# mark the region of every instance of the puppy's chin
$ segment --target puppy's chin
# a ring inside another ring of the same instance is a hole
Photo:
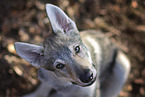
[[[88,83],[84,83],[80,82],[82,83],[78,82],[80,83],[74,82],[71,83],[74,85],[78,85],[79,86],[86,87],[92,85],[96,80],[96,76],[93,80]]]

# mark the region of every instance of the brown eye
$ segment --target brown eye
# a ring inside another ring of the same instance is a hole
[[[76,46],[74,50],[75,50],[76,53],[79,53],[80,51],[80,47],[78,46]]]
[[[56,68],[61,69],[65,67],[65,65],[61,63],[58,63],[56,66]]]

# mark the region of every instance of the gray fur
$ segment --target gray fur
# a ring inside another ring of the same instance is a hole
[[[50,34],[44,41],[43,46],[39,46],[25,43],[15,43],[15,48],[18,54],[27,61],[33,65],[39,67],[38,74],[38,79],[42,82],[38,89],[33,93],[24,96],[26,97],[116,97],[119,93],[125,82],[128,76],[130,69],[130,64],[127,58],[109,39],[105,37],[105,35],[98,31],[92,30],[88,30],[84,31],[79,34],[75,24],[62,10],[55,6],[50,4],[46,4],[46,10],[51,24],[54,32]],[[59,70],[56,66],[61,63],[64,67]],[[75,48],[79,46],[80,51],[76,53]]]

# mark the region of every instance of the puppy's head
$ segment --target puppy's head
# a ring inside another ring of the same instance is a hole
[[[62,77],[65,78],[74,84],[76,84],[82,86],[86,86],[90,85],[95,81],[96,77],[96,70],[93,63],[91,58],[90,53],[86,47],[81,40],[79,34],[77,34],[73,36],[66,36],[64,37],[55,35],[51,35],[45,40],[44,47],[45,47],[44,49],[45,63],[44,67],[49,70],[53,71],[58,77]]]
[[[65,79],[68,81],[81,86],[88,86],[92,84],[95,81],[96,77],[96,73],[97,73],[91,58],[90,53],[83,43],[81,39],[76,26],[74,22],[59,8],[53,5],[47,3],[46,8],[47,14],[49,18],[53,31],[53,33],[46,38],[44,42],[43,46],[41,46],[25,43],[21,43],[19,42],[15,43],[15,48],[18,54],[23,58],[30,63],[35,66],[44,68],[47,70],[54,72],[57,76]]]

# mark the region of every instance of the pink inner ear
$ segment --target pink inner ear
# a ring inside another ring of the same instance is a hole
[[[56,14],[56,18],[59,25],[60,27],[61,25],[61,28],[65,31],[63,32],[67,32],[72,29],[73,29],[71,21],[69,18],[65,17],[65,15],[64,15],[59,12],[57,13]]]

